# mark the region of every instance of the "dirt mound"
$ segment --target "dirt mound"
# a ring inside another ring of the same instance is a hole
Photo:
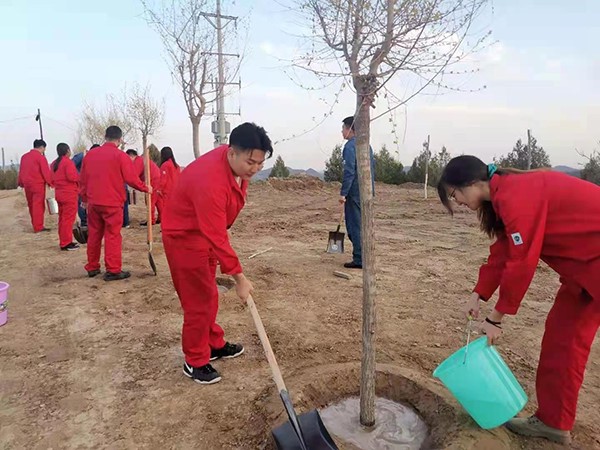
[[[422,183],[407,182],[401,184],[400,187],[404,189],[416,189],[423,190],[424,186],[424,184]]]
[[[274,178],[268,179],[265,183],[271,186],[275,189],[281,191],[313,190],[323,189],[328,184],[318,178],[304,175],[305,176],[295,176],[284,179],[280,179]]]

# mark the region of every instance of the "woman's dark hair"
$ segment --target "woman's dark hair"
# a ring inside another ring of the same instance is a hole
[[[444,169],[437,187],[438,194],[442,203],[451,214],[453,214],[453,210],[450,199],[447,191],[454,188],[458,189],[470,186],[480,181],[488,182],[493,175],[520,174],[529,172],[511,168],[497,168],[493,165],[488,165],[476,157],[468,155],[463,155],[451,159]],[[484,201],[477,212],[480,223],[481,230],[491,237],[497,236],[504,232],[505,226],[494,210],[491,201]]]
[[[57,146],[57,151],[58,157],[53,164],[52,168],[54,172],[56,172],[62,159],[67,155],[70,149],[68,145],[65,143],[59,143]]]
[[[171,160],[176,168],[179,168],[178,164],[177,164],[172,150],[171,147],[166,146],[162,148],[160,152],[161,156],[161,161],[160,165],[162,166],[163,164],[169,160]]]

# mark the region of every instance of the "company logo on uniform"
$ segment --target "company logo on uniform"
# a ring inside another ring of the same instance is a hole
[[[512,232],[511,237],[515,246],[522,245],[523,245],[523,240],[521,234],[517,232],[518,233],[513,233]]]

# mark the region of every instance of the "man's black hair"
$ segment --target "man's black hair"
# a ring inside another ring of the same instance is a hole
[[[33,148],[36,148],[47,147],[47,146],[46,142],[42,139],[35,139],[33,142]]]
[[[128,149],[126,152],[127,155],[134,156],[138,156],[138,154],[136,150],[134,149]]]
[[[121,139],[123,135],[122,130],[117,126],[112,125],[114,126],[110,126],[106,129],[105,138],[105,139],[111,141],[115,141]]]
[[[229,141],[229,145],[243,151],[260,150],[264,151],[266,158],[270,158],[273,153],[272,143],[264,128],[250,122],[246,122],[233,129],[230,135]]]
[[[351,116],[347,117],[342,121],[345,126],[353,131],[355,130],[354,125],[354,116]]]
[[[89,150],[99,147],[101,146],[98,144],[93,144],[90,148]]]

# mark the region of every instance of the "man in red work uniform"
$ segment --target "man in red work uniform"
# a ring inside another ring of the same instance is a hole
[[[523,435],[541,437],[564,444],[569,444],[575,419],[578,397],[591,347],[600,325],[600,186],[554,171],[523,171],[487,165],[474,156],[464,155],[451,160],[443,172],[437,189],[442,203],[452,212],[451,200],[478,212],[482,230],[495,239],[487,263],[480,268],[478,282],[464,309],[466,315],[478,317],[480,300],[486,301],[500,288],[498,301],[481,326],[492,345],[500,338],[503,315],[515,315],[534,275],[540,258],[560,275],[561,286],[546,321],[536,380],[538,411],[530,418],[514,418],[505,425],[512,431]]]
[[[80,193],[83,203],[87,204],[88,226],[87,256],[89,262],[84,266],[90,278],[100,274],[100,264],[101,244],[103,237],[105,244],[105,264],[106,272],[103,280],[110,281],[124,279],[130,276],[129,271],[122,271],[122,242],[121,229],[123,221],[123,205],[125,201],[125,194],[124,185],[128,184],[141,192],[152,192],[152,188],[146,186],[135,174],[130,160],[124,152],[118,148],[122,138],[122,130],[116,126],[111,126],[106,129],[105,143],[101,146],[89,151],[83,161],[80,177]]]
[[[152,215],[152,224],[160,223],[157,219],[156,212],[158,208],[158,216],[160,219],[161,212],[160,193],[159,191],[161,179],[161,172],[159,167],[154,161],[150,160],[150,183],[154,192],[151,196],[152,208],[151,207]],[[146,182],[145,177],[145,169],[144,158],[138,155],[136,149],[129,149],[125,152],[130,158],[134,166],[135,173],[142,181]],[[139,223],[142,226],[147,226],[147,220]]]
[[[244,275],[238,258],[229,241],[228,231],[244,205],[249,180],[261,169],[266,158],[272,155],[271,141],[264,129],[252,123],[243,123],[231,132],[229,145],[222,145],[195,160],[182,172],[177,186],[173,192],[166,207],[162,225],[163,243],[174,285],[179,297],[184,314],[182,336],[182,345],[185,358],[183,373],[200,384],[214,384],[222,379],[209,362],[221,358],[231,358],[241,355],[244,350],[243,345],[227,343],[223,338],[224,332],[216,322],[218,306],[218,291],[215,277],[218,260],[222,273],[232,275],[235,280],[237,295],[245,302],[254,287]]]
[[[18,186],[23,187],[25,192],[34,233],[50,230],[44,226],[44,221],[46,193],[46,185],[52,186],[51,175],[48,162],[44,156],[46,148],[46,142],[40,138],[33,141],[33,149],[21,157],[18,179]]]

